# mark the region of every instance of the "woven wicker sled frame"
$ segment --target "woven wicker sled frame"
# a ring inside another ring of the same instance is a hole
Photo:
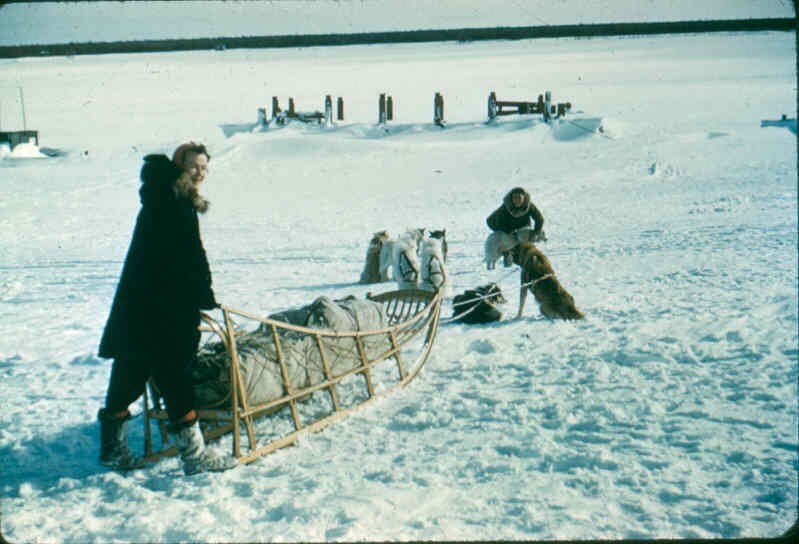
[[[302,434],[319,431],[330,424],[407,384],[415,378],[428,359],[437,334],[441,308],[441,294],[417,289],[406,289],[367,296],[371,300],[383,302],[389,327],[375,330],[343,332],[292,325],[221,305],[222,323],[203,312],[201,330],[219,339],[224,346],[230,365],[230,394],[223,405],[213,409],[198,409],[197,413],[206,441],[232,433],[232,453],[242,465],[295,442]],[[237,317],[248,319],[270,329],[275,344],[284,393],[282,397],[251,406],[242,381],[236,338],[242,334],[234,322]],[[283,338],[280,333],[288,331],[313,337],[323,365],[325,380],[298,390],[291,387],[282,346]],[[144,394],[144,457],[150,461],[177,454],[176,448],[170,445],[166,429],[168,417],[155,388],[151,386]],[[360,365],[333,377],[323,339],[352,338]],[[258,443],[254,421],[285,408],[289,408],[295,430],[262,444]],[[329,414],[306,425],[301,419],[297,403],[312,394],[326,389],[330,397],[332,409]],[[352,406],[342,407],[335,386],[354,374],[363,375],[368,398]],[[374,366],[393,358],[398,370],[396,381],[377,393],[373,386],[371,372]],[[391,346],[377,356],[369,357],[363,344],[369,337],[387,337]],[[160,451],[153,451],[152,423],[157,423],[163,447]],[[242,444],[242,427],[246,432],[246,452]]]

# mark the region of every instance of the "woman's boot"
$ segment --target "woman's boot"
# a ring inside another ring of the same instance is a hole
[[[129,413],[122,417],[114,417],[103,408],[98,413],[98,419],[101,430],[101,446],[99,460],[102,465],[117,470],[130,470],[144,467],[146,463],[142,458],[134,456],[127,444],[126,422],[132,418]]]
[[[190,422],[182,422],[176,425],[170,424],[168,430],[172,441],[180,453],[183,465],[185,475],[191,475],[202,472],[219,472],[231,469],[238,465],[237,459],[231,456],[221,456],[207,449],[197,419]]]

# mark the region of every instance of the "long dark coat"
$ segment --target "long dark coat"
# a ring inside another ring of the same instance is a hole
[[[533,231],[536,235],[540,233],[543,227],[544,221],[543,216],[537,207],[532,203],[531,198],[528,192],[521,188],[514,188],[506,194],[503,200],[503,204],[489,215],[486,221],[489,228],[493,231],[499,231],[507,233],[511,233],[516,230],[523,227],[530,227],[532,222],[534,222]],[[523,195],[523,203],[518,207],[514,207],[512,202],[511,195],[515,192],[521,192]]]
[[[147,155],[141,171],[140,210],[107,323],[99,347],[99,357],[139,360],[146,358],[164,361],[185,359],[196,355],[199,339],[200,309],[210,309],[217,306],[211,284],[211,275],[205,251],[200,236],[197,214],[189,198],[176,196],[175,183],[182,171],[164,155]]]

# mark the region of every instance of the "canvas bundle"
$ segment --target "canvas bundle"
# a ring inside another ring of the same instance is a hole
[[[315,336],[277,327],[277,336],[291,389],[296,390],[315,385],[326,380],[325,370],[320,343],[332,378],[362,365],[362,358],[354,337]],[[286,394],[275,337],[272,327],[263,324],[254,330],[236,335],[236,346],[242,383],[250,405],[265,403],[279,398]],[[270,319],[304,327],[344,332],[382,330],[388,325],[382,303],[369,300],[360,300],[353,297],[335,301],[325,297],[320,297],[308,306],[271,315]],[[222,342],[214,342],[201,347],[193,373],[193,381],[198,407],[211,408],[222,406],[230,397],[230,359]],[[370,360],[376,359],[392,347],[387,333],[377,333],[361,337],[364,356]]]

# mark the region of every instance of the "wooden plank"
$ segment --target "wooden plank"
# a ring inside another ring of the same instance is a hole
[[[356,345],[359,356],[361,360],[362,366],[362,373],[366,381],[367,389],[370,397],[374,397],[374,390],[369,370],[370,368],[360,336],[356,336]]]
[[[396,360],[399,372],[400,379],[404,379],[406,375],[405,370],[403,366],[399,349],[395,333],[393,331],[389,333],[390,337],[390,340],[395,351],[394,355]]]
[[[149,414],[149,410],[148,393],[146,386],[143,394],[144,414],[145,428],[144,430],[145,434],[144,441],[145,439],[144,455],[146,456],[152,454],[152,447],[151,424],[151,418]]]
[[[237,385],[238,374],[231,360],[230,369],[231,411],[233,415],[233,454],[235,458],[241,456],[239,411],[238,400],[238,393],[239,389]],[[229,310],[223,309],[223,315],[226,327],[226,335],[231,333],[233,329],[231,325],[230,314]],[[228,352],[232,360],[232,350],[235,349],[235,337],[228,337]]]
[[[230,340],[230,366],[232,374],[235,374],[235,382],[231,381],[231,388],[235,391],[238,398],[238,403],[236,403],[236,410],[233,417],[237,418],[241,417],[240,405],[245,413],[249,411],[247,393],[244,389],[244,382],[241,377],[241,363],[239,359],[239,354],[236,348],[236,332],[233,328],[230,319],[230,314],[226,314],[226,322],[228,329],[227,333]],[[250,448],[255,448],[255,430],[253,429],[252,418],[248,416],[244,416],[244,424],[247,431],[247,437],[250,442]]]
[[[315,334],[315,339],[320,353],[326,378],[330,384],[328,388],[333,406],[336,412],[340,409],[335,389],[335,385],[332,381],[332,376],[328,360],[322,343],[321,336]]]
[[[288,375],[287,369],[276,325],[272,324],[271,329],[276,349],[282,377],[284,384],[284,388],[288,396],[292,397],[292,389]],[[298,410],[296,406],[294,398],[289,398],[289,403],[294,424],[296,429],[300,429],[302,426],[299,416]]]

